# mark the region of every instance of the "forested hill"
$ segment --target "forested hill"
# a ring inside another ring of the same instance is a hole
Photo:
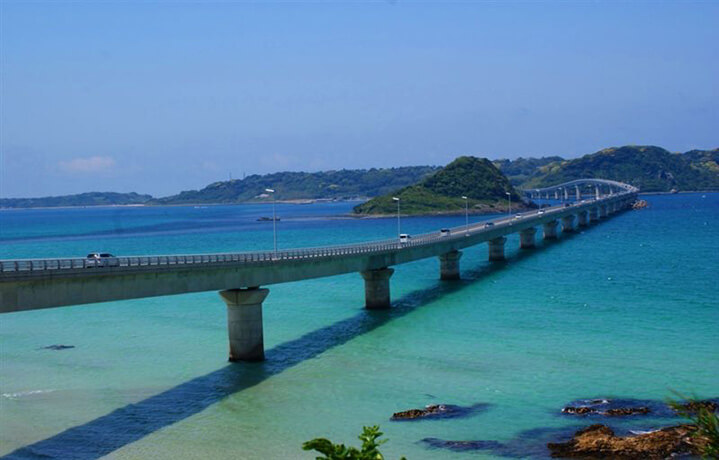
[[[309,173],[303,172],[284,172],[265,175],[252,175],[242,179],[213,183],[200,190],[184,191],[177,195],[153,200],[150,204],[236,203],[245,202],[261,199],[267,188],[275,190],[275,198],[279,200],[322,199],[342,199],[377,196],[402,187],[415,183],[439,170],[439,167],[425,166],[389,168],[362,170],[341,170]]]
[[[134,193],[98,192],[88,192],[88,193],[60,196],[33,198],[4,198],[0,199],[0,208],[20,208],[53,207],[102,206],[143,204],[151,200],[153,196]]]
[[[698,190],[719,190],[719,167],[716,162],[719,158],[719,149],[708,151],[695,150],[683,154],[670,152],[660,147],[652,146],[626,146],[615,148],[609,148],[572,160],[552,162],[538,168],[533,175],[520,185],[524,188],[536,188],[554,185],[580,178],[590,177],[614,180],[637,186],[644,192],[665,192],[673,190],[683,191]]]
[[[494,160],[493,163],[510,181],[513,185],[518,186],[529,180],[541,167],[551,163],[561,162],[565,160],[558,156],[549,156],[551,157],[531,158],[526,158],[520,157],[513,160],[504,159]]]
[[[509,192],[514,206],[518,208],[521,204],[519,196],[506,177],[487,159],[465,156],[458,158],[439,171],[415,184],[372,199],[354,208],[354,213],[363,215],[394,214],[398,206],[392,197],[400,198],[401,214],[457,213],[465,210],[465,200],[461,197],[466,195],[471,212],[495,212],[506,210],[508,201],[507,191]]]

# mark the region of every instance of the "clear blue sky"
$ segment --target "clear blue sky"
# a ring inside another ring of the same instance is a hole
[[[0,195],[6,197],[55,195],[91,191],[134,191],[163,196],[243,174],[446,163],[463,154],[500,158],[553,155],[575,157],[607,147],[628,144],[656,144],[673,151],[719,147],[719,2],[399,2],[298,2],[266,3],[230,2],[2,2],[0,41],[1,86]]]

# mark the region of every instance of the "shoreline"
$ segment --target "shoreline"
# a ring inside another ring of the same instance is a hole
[[[107,204],[87,205],[65,206],[43,206],[21,207],[0,207],[0,211],[24,210],[41,209],[72,209],[95,208],[126,208],[130,207],[139,208],[180,207],[197,207],[220,206],[255,205],[267,205],[272,204],[272,201],[245,201],[247,202],[227,203],[185,203],[163,204]],[[274,203],[279,204],[307,205],[321,203],[348,202],[362,202],[368,199],[306,199],[278,200]]]
[[[438,211],[422,213],[413,213],[409,214],[405,213],[400,214],[403,217],[416,217],[449,216],[461,216],[465,215],[465,210],[458,210],[456,211]],[[487,208],[485,209],[472,211],[471,209],[467,214],[471,216],[484,215],[507,214],[507,208]],[[379,214],[356,214],[352,213],[347,215],[356,218],[397,218],[397,213]],[[522,212],[537,209],[533,207],[513,207],[512,212]]]

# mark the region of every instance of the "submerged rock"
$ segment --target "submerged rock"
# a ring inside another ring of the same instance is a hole
[[[465,416],[482,409],[486,408],[488,404],[477,404],[470,406],[461,406],[445,404],[428,405],[423,409],[412,409],[394,413],[390,419],[392,421],[404,421],[431,418],[455,418]]]
[[[58,350],[71,349],[76,347],[74,345],[70,345],[54,344],[56,345],[51,345],[43,347],[43,349],[56,350]]]
[[[490,450],[495,451],[502,450],[505,446],[501,443],[497,441],[485,441],[481,440],[471,441],[462,441],[444,440],[436,438],[423,438],[422,442],[433,448],[441,448],[456,451]]]
[[[684,454],[697,454],[701,441],[697,441],[692,437],[696,430],[696,425],[682,425],[665,428],[651,432],[631,436],[621,437],[616,436],[611,428],[601,424],[595,424],[576,432],[574,436],[570,441],[562,443],[548,443],[547,445],[553,457],[572,458],[605,458],[628,459],[663,459],[673,455]]]
[[[603,412],[602,415],[613,416],[618,416],[641,415],[645,415],[650,413],[650,409],[647,407],[637,407],[633,408],[629,407],[630,408],[621,408],[609,409]]]

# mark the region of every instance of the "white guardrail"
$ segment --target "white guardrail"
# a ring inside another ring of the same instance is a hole
[[[393,239],[346,245],[271,251],[189,255],[159,255],[110,257],[97,259],[93,258],[68,258],[0,260],[0,275],[22,272],[49,271],[84,269],[115,269],[119,267],[131,267],[221,264],[249,264],[291,260],[373,253],[381,253],[435,243],[441,241],[445,242],[512,225],[516,220],[516,216],[526,217],[553,214],[566,209],[565,204],[518,214],[493,220],[484,221],[468,226],[464,225],[451,228],[448,235],[437,231],[418,235],[404,242]],[[597,200],[585,200],[570,206],[584,205]],[[610,195],[616,197],[631,193],[627,192]]]

